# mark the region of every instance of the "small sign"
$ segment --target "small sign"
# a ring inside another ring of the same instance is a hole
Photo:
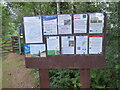
[[[88,36],[76,36],[76,54],[88,54]]]
[[[60,49],[59,40],[59,36],[48,36],[46,37],[47,41],[47,55],[60,55]]]
[[[61,40],[62,46],[61,50],[62,48],[61,52],[62,50],[62,54],[74,54],[74,48],[75,44],[74,40],[74,36],[62,36],[61,38],[62,42]]]
[[[87,14],[75,14],[73,15],[74,21],[74,33],[86,33],[87,31],[87,21],[88,17]]]
[[[42,29],[41,17],[24,17],[24,25],[25,39],[25,43],[43,43]]]
[[[104,17],[103,13],[92,13],[90,14],[89,15],[89,33],[103,33],[104,23]]]
[[[99,36],[89,36],[89,54],[102,54],[102,46],[103,36],[101,35]]]
[[[46,57],[46,53],[45,44],[32,44],[28,45],[26,44],[24,45],[25,51],[25,56],[28,57]]]
[[[57,15],[46,15],[48,16],[43,16],[43,23],[44,35],[56,35],[57,33]]]
[[[72,16],[69,14],[64,14],[62,15],[58,15],[58,33],[61,34],[72,34]]]

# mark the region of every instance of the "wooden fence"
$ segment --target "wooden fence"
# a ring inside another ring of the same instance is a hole
[[[18,43],[18,37],[17,36],[13,36],[10,38],[4,39],[0,39],[1,40],[0,49],[0,53],[8,53],[12,52],[15,53],[18,49],[17,45]]]

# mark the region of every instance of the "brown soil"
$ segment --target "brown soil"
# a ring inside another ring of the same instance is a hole
[[[11,53],[9,54],[4,56],[3,59],[3,67],[2,65],[3,71],[3,75],[2,80],[3,78],[2,82],[3,80],[2,84],[3,88],[32,88],[36,87],[34,83],[34,82],[33,78],[34,80],[33,72],[32,74],[31,69],[25,68],[24,60],[24,56],[16,54]]]

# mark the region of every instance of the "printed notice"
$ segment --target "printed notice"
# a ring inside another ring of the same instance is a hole
[[[57,33],[57,15],[49,15],[47,16],[43,16],[43,23],[44,35],[56,35]]]
[[[74,21],[74,33],[86,33],[87,31],[87,17],[88,19],[87,14],[75,14],[73,15]]]
[[[59,39],[59,36],[50,36],[46,37],[47,39],[47,54],[50,55],[59,55],[60,53]]]
[[[58,15],[58,33],[61,34],[72,34],[72,16],[70,14],[66,14],[64,15]]]
[[[42,28],[41,17],[24,17],[24,24],[25,38],[25,42],[28,43],[43,43],[42,32]]]
[[[62,51],[61,49],[62,53],[63,54],[74,54],[74,44],[75,44],[74,40],[74,36],[63,36],[61,37],[62,43],[61,41],[62,45]]]
[[[28,57],[46,57],[46,53],[45,44],[32,44],[28,45],[24,45],[25,49],[25,56]]]
[[[94,14],[89,14],[90,19],[89,20],[89,33],[103,33],[104,21],[104,17],[103,13],[92,13]]]
[[[89,54],[102,54],[102,44],[103,36],[89,36]]]
[[[89,54],[87,53],[88,49],[88,36],[76,36],[76,54]]]

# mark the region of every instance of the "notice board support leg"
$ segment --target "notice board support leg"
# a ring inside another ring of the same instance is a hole
[[[80,69],[80,83],[83,85],[79,88],[90,88],[90,69]]]
[[[48,69],[39,69],[39,73],[40,83],[40,88],[50,88],[49,85],[49,74]]]

